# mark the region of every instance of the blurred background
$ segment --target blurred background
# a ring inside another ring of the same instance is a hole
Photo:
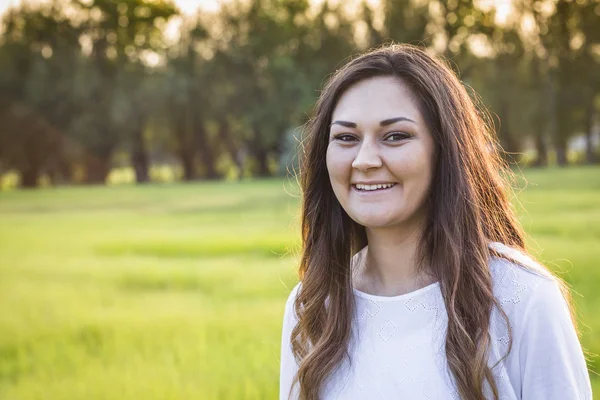
[[[352,55],[390,41],[417,44],[447,58],[460,77],[492,112],[498,137],[517,176],[514,204],[528,233],[531,252],[570,284],[595,393],[600,395],[600,268],[600,0],[83,0],[0,0],[0,398],[5,399],[262,399],[277,398],[281,320],[286,297],[296,281],[299,240],[299,190],[293,176],[301,132],[326,77]]]

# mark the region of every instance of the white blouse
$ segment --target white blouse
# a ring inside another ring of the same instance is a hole
[[[327,379],[320,393],[320,400],[343,399],[460,399],[447,365],[445,353],[445,334],[448,320],[439,281],[418,290],[402,295],[390,297],[371,295],[354,289],[355,306],[349,350],[351,362],[345,359]],[[520,264],[493,257],[490,262],[494,293],[509,318],[513,334],[513,346],[509,356],[492,370],[502,400],[555,400],[592,399],[591,386],[582,349],[570,318],[567,305],[555,280],[530,258],[513,249],[495,242],[491,246]],[[300,282],[292,291],[287,301],[283,322],[280,375],[280,400],[288,399],[289,389],[297,369],[297,364],[291,351],[290,334],[298,319],[292,307]],[[492,366],[506,353],[508,346],[508,330],[498,311],[494,309],[490,325],[490,332],[492,340],[488,365]],[[298,399],[297,384],[292,392],[292,399]],[[489,390],[485,398],[493,398]]]

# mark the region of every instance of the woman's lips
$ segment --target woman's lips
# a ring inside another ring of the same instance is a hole
[[[394,188],[398,184],[394,183],[389,183],[387,184],[368,185],[356,184],[352,184],[352,189],[356,192],[362,194],[372,194],[381,193],[389,191]]]

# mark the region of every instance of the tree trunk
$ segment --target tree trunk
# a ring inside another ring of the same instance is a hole
[[[21,168],[19,170],[21,178],[21,187],[26,188],[32,188],[36,187],[43,168],[47,163],[48,155],[52,150],[51,146],[45,146],[49,148],[43,146],[48,144],[46,133],[43,128],[41,129],[36,129],[34,135],[28,135],[26,136],[28,140],[21,144],[21,150],[24,157],[20,164]]]
[[[189,132],[190,132],[189,113],[184,107],[183,109],[172,107],[171,112],[173,119],[173,127],[178,146],[177,153],[180,159],[183,172],[183,181],[191,181],[196,179],[195,163],[196,149],[190,137]]]
[[[191,122],[191,129],[194,134],[193,139],[194,146],[197,150],[201,164],[204,168],[203,175],[204,178],[210,180],[215,180],[220,177],[215,167],[216,159],[214,149],[211,145],[205,125],[204,115],[198,110],[190,110]]]
[[[567,157],[567,150],[566,141],[562,140],[559,140],[556,144],[556,156],[557,164],[562,167],[563,167],[567,166],[568,162]]]
[[[548,129],[550,125],[547,121],[546,115],[552,112],[548,107],[552,104],[547,100],[552,94],[547,92],[552,88],[547,84],[548,78],[546,72],[541,66],[540,59],[535,55],[529,64],[531,69],[530,73],[534,90],[538,100],[535,109],[533,124],[536,156],[532,166],[537,167],[546,167],[548,164],[548,148],[545,139]]]
[[[586,164],[595,164],[596,162],[596,158],[594,152],[592,137],[592,132],[588,131],[586,133]]]
[[[535,137],[536,157],[535,162],[534,160],[533,166],[539,167],[543,167],[547,166],[548,162],[548,154],[546,143],[544,142],[543,131],[538,127]]]
[[[254,125],[253,130],[254,136],[252,140],[248,143],[250,151],[254,157],[257,164],[257,169],[256,173],[258,177],[268,177],[273,176],[268,166],[268,152],[261,138],[260,130],[261,129]]]
[[[85,182],[89,184],[105,184],[106,180],[111,168],[110,163],[110,154],[105,154],[101,156],[92,155],[88,153],[85,157],[86,177]]]
[[[559,109],[557,113],[557,129],[555,133],[555,140],[556,160],[558,165],[562,167],[567,166],[568,162],[567,155],[567,142],[568,132],[570,128],[568,121],[568,116],[565,111]]]
[[[181,149],[181,151],[179,152],[183,170],[183,181],[190,181],[195,180],[196,177],[194,165],[194,152],[186,149]]]
[[[20,170],[21,181],[20,184],[22,188],[33,188],[37,187],[38,181],[41,171],[38,165],[28,165]]]
[[[586,142],[586,164],[593,164],[597,161],[595,156],[593,142],[592,133],[594,126],[594,111],[593,98],[588,101],[588,105],[586,109],[586,124],[585,128]]]
[[[195,126],[196,136],[196,144],[197,144],[201,161],[205,169],[204,177],[209,180],[215,180],[219,178],[219,175],[216,170],[215,165],[215,157],[209,143],[208,136],[206,130],[201,121],[196,121],[197,125]]]
[[[500,142],[504,151],[503,156],[508,163],[514,164],[518,161],[517,157],[519,152],[519,148],[518,144],[514,138],[510,131],[509,122],[509,110],[508,105],[505,100],[501,100],[500,111],[499,109],[500,123],[499,136]]]
[[[50,181],[53,186],[57,185],[66,184],[70,184],[70,170],[65,170],[61,164],[58,164],[63,162],[59,160],[54,160],[47,169],[47,171]]]
[[[144,140],[143,133],[143,129],[140,127],[134,131],[133,136],[133,146],[132,153],[131,157],[136,176],[136,183],[147,183],[149,180],[149,163],[147,151]]]
[[[232,138],[231,128],[226,118],[224,118],[219,121],[219,137],[223,140],[232,160],[235,164],[238,169],[238,176],[241,178],[243,175],[243,161],[238,148],[233,137]]]
[[[55,185],[68,184],[72,182],[73,174],[72,167],[67,155],[65,154],[64,145],[61,143],[60,147],[58,148],[57,152],[50,165],[48,171],[52,184]]]
[[[256,158],[258,169],[256,174],[260,177],[268,177],[272,175],[269,169],[268,164],[268,154],[265,149],[261,147],[257,147],[254,152],[255,160]]]
[[[571,132],[570,118],[568,113],[572,108],[572,102],[569,95],[570,77],[569,69],[570,35],[568,26],[568,22],[571,15],[571,5],[567,2],[558,2],[556,8],[556,15],[559,22],[559,31],[557,35],[557,44],[556,48],[558,61],[556,73],[557,85],[556,109],[557,121],[557,129],[555,139],[557,162],[559,166],[567,166],[568,162],[567,157],[567,142]]]

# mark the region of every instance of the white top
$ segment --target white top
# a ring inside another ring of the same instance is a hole
[[[447,314],[438,282],[404,295],[390,297],[371,295],[354,289],[355,306],[349,350],[352,362],[345,359],[327,379],[322,389],[320,399],[326,400],[341,399],[460,399],[448,369],[444,349]],[[490,262],[494,293],[508,316],[513,330],[513,346],[509,356],[492,370],[496,381],[501,400],[555,400],[592,399],[591,386],[582,349],[571,321],[566,303],[555,280],[528,257],[517,251],[497,243],[492,243],[493,248],[504,253],[527,268],[500,258],[492,258]],[[287,302],[283,321],[280,378],[280,400],[286,400],[297,366],[291,350],[290,339],[291,331],[298,321],[292,305],[301,283],[292,290]],[[508,332],[501,315],[494,309],[490,326],[492,342],[489,363],[491,367],[507,352]],[[291,399],[298,399],[296,384]],[[489,392],[485,398],[493,398]]]

